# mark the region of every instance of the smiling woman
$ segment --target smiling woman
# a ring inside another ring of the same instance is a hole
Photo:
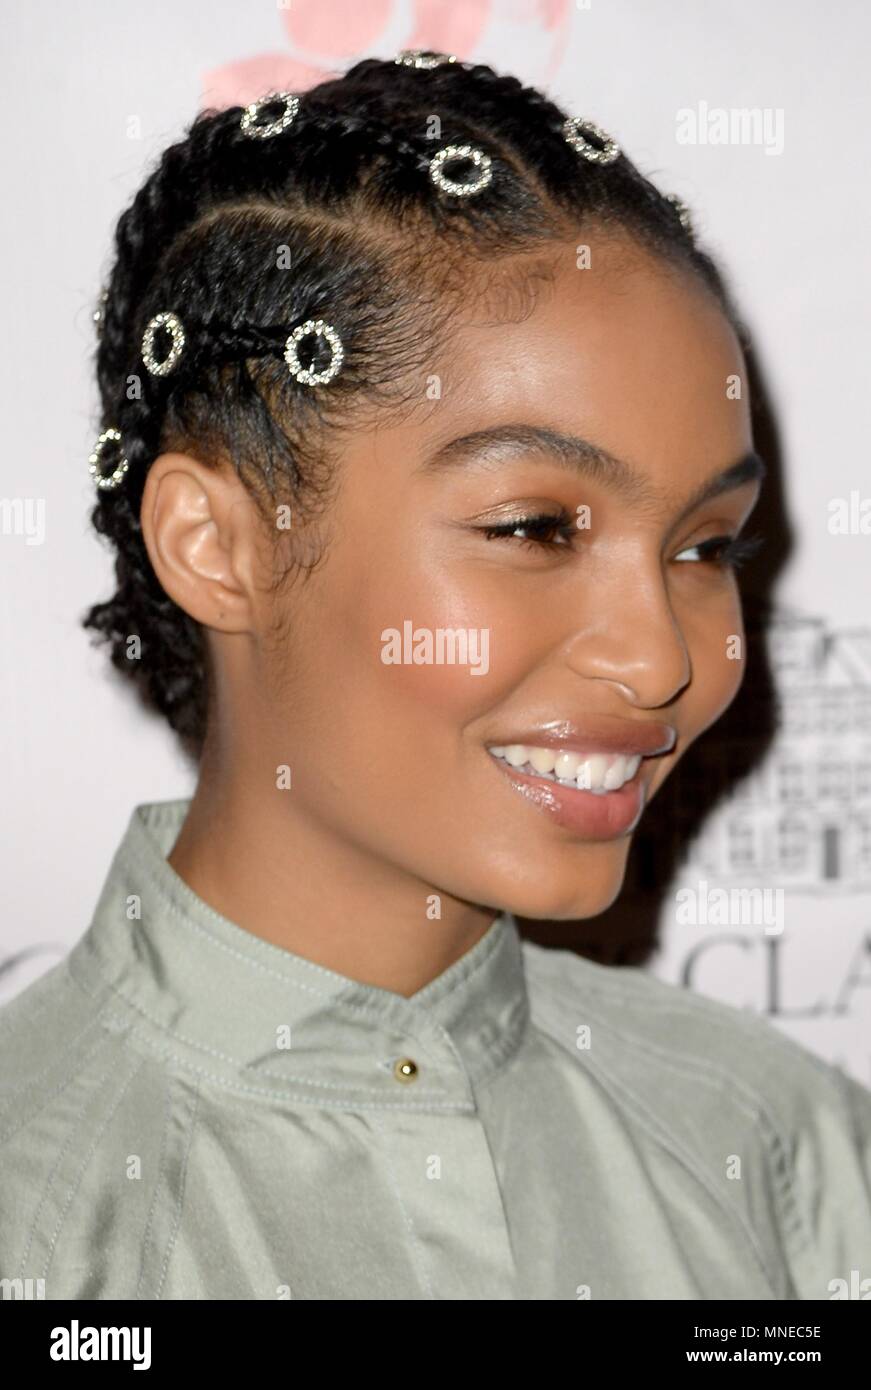
[[[84,620],[198,760],[192,799],[136,806],[89,927],[68,958],[5,1010],[6,1162],[0,1192],[0,1275],[45,1279],[48,1298],[561,1299],[826,1298],[871,1252],[871,1095],[760,1021],[629,969],[608,968],[522,939],[516,918],[576,920],[600,915],[620,893],[633,831],[682,754],[730,705],[743,679],[741,606],[735,571],[759,541],[746,533],[765,469],[754,449],[742,329],[714,264],[693,238],[687,211],[648,182],[604,131],[486,66],[410,56],[366,62],[306,93],[201,116],[167,152],[118,223],[115,264],[99,314],[100,441],[92,456],[96,529],[116,547],[117,591]]]

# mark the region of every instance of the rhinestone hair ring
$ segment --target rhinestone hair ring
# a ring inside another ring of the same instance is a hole
[[[606,165],[613,163],[620,155],[620,148],[616,141],[593,121],[579,117],[569,117],[564,123],[563,134],[568,143],[583,157],[591,163]],[[602,142],[602,149],[585,138],[585,133],[592,135]]]
[[[321,319],[310,319],[295,328],[286,340],[284,355],[291,377],[305,385],[316,386],[328,383],[337,375],[344,359],[344,349],[339,335],[333,327]],[[310,334],[327,342],[330,348],[331,356],[327,367],[320,371],[304,368],[300,362],[298,354],[298,344]]]
[[[283,355],[291,378],[303,385],[315,387],[329,383],[339,374],[346,353],[340,336],[334,326],[320,318],[306,320],[291,331],[283,344]],[[441,192],[461,199],[477,194],[489,186],[493,178],[493,160],[484,150],[468,144],[443,146],[429,161],[430,180]],[[179,315],[170,309],[155,314],[146,325],[141,344],[141,358],[150,375],[162,378],[174,372],[185,350],[187,334]],[[297,95],[285,91],[272,93],[243,108],[238,128],[246,136],[262,140],[280,134],[292,124],[301,106]],[[616,141],[591,120],[578,117],[566,118],[562,132],[567,142],[587,161],[601,165],[612,164],[622,152]],[[99,437],[89,458],[89,470],[98,488],[105,490],[116,488],[128,472],[129,464],[124,452],[111,473],[104,474],[101,467],[102,454],[110,444],[121,445],[121,431],[110,426]],[[426,50],[402,50],[393,62],[424,71],[459,62],[456,55]],[[330,356],[327,365],[319,370],[312,364],[305,368],[299,358],[299,344],[311,335],[329,346]],[[477,176],[461,182],[445,173],[445,165],[466,160],[473,165]],[[683,227],[689,232],[691,225],[688,208],[674,195],[665,195],[672,203]],[[102,331],[107,295],[104,289],[93,317],[98,335]],[[156,336],[163,330],[169,337],[169,349],[161,359],[155,353]],[[277,118],[262,123],[259,119],[265,108],[280,103],[284,106]]]
[[[478,193],[488,186],[492,178],[492,159],[485,153],[471,145],[448,145],[437,152],[430,161],[429,170],[432,181],[443,192],[462,197]],[[452,179],[444,173],[444,164],[462,160],[470,160],[478,170],[478,177],[468,182],[459,182]]]
[[[693,235],[693,225],[691,213],[687,205],[675,193],[669,193],[664,195],[667,201],[671,203],[675,209],[679,218],[681,225],[687,233],[691,236]]]
[[[240,130],[248,137],[265,139],[279,134],[291,125],[299,109],[300,102],[297,96],[289,92],[271,93],[246,107],[240,120]],[[269,123],[260,123],[257,118],[265,107],[279,102],[283,103],[284,109],[279,117]]]
[[[104,451],[109,444],[121,445],[122,437],[121,432],[112,426],[101,433],[88,460],[90,474],[99,490],[113,490],[118,486],[128,471],[129,465],[126,456],[121,456],[112,473],[104,475],[101,468],[101,462]]]
[[[334,327],[322,319],[309,319],[292,330],[283,345],[283,355],[291,377],[305,386],[319,386],[332,382],[344,362],[345,352],[340,335]],[[171,311],[165,311],[152,317],[145,331],[142,346],[143,360],[151,375],[166,376],[173,370],[184,348],[186,336],[179,317]],[[116,489],[128,472],[129,462],[123,452],[111,473],[104,473],[101,465],[104,453],[110,445],[122,446],[122,434],[116,427],[109,427],[101,433],[88,459],[90,474],[98,490]],[[302,366],[298,354],[299,344],[310,335],[321,339],[330,346],[330,360],[322,370]],[[154,355],[154,337],[161,328],[167,328],[172,338],[172,344],[168,356],[159,362]],[[277,344],[267,349],[271,353],[281,350]]]
[[[458,61],[456,55],[427,50],[402,50],[394,60],[395,64],[429,70],[447,63],[454,63]]]
[[[176,367],[184,349],[186,337],[182,322],[173,311],[164,311],[154,316],[148,323],[142,339],[141,353],[144,364],[151,375],[162,377],[170,374]],[[169,353],[163,360],[158,360],[154,353],[154,342],[156,334],[161,329],[168,331],[172,340]]]

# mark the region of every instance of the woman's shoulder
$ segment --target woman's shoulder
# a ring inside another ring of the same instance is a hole
[[[0,1280],[42,1280],[49,1298],[79,1297],[95,1280],[107,1231],[113,1231],[109,1258],[121,1284],[130,1281],[147,1215],[147,1183],[130,1181],[135,1163],[145,1173],[157,1171],[167,1103],[166,1079],[157,1063],[134,1052],[126,1043],[127,1022],[116,1012],[109,990],[96,980],[90,989],[71,972],[69,955],[0,1007]]]
[[[637,967],[607,966],[566,951],[523,941],[531,1022],[555,1046],[572,1054],[621,1115],[624,1127],[694,1176],[708,1191],[743,1190],[746,1220],[759,1231],[771,1220],[769,1235],[783,1249],[798,1298],[854,1298],[871,1296],[871,1091],[840,1068],[819,1057],[755,1013],[693,993]]]
[[[69,954],[0,1007],[0,1142],[4,1147],[7,1179],[13,1162],[19,1162],[25,1171],[42,1156],[35,1152],[50,1129],[74,1123],[85,1129],[90,1111],[110,1097],[126,1068],[125,1023],[116,1021],[111,1004],[111,993],[103,982],[95,981],[92,988],[85,988],[71,968]],[[73,1103],[78,1096],[82,1104],[78,1110]]]
[[[725,1086],[782,1113],[791,1109],[793,1114],[815,1103],[842,1104],[845,1097],[852,1104],[871,1141],[871,1091],[841,1069],[798,1043],[767,1019],[751,1011],[694,992],[637,967],[603,965],[566,949],[555,949],[523,941],[531,1015],[544,1031],[566,1037],[573,1022],[571,1046],[577,1048],[577,1028],[588,1027],[591,1048],[597,1034],[600,1053],[616,1067],[624,1063],[636,1077],[641,1070],[708,1080],[714,1088]]]
[[[73,1059],[76,1040],[93,1031],[99,1031],[105,997],[98,992],[87,992],[70,969],[71,955],[67,955],[0,1006],[0,1103],[8,1107],[10,1094],[19,1094],[56,1058]]]
[[[692,992],[636,967],[607,966],[571,952],[523,941],[531,1018],[538,1030],[572,1054],[601,1085],[630,1126],[707,1181],[718,1180],[736,1158],[743,1160],[743,1176],[761,1176],[779,1211],[779,1224],[799,1268],[806,1257],[816,1271],[823,1251],[831,1258],[831,1279],[842,1276],[836,1252],[852,1251],[855,1265],[861,1250],[867,1286],[871,1291],[871,1091],[840,1068],[814,1054],[757,1014]]]

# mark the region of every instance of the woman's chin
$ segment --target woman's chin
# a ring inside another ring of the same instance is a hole
[[[596,916],[609,909],[618,897],[624,881],[628,843],[616,854],[603,855],[600,851],[579,864],[574,874],[549,875],[545,865],[529,880],[504,885],[498,895],[501,910],[531,920],[577,920]]]

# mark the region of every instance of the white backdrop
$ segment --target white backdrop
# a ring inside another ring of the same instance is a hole
[[[3,732],[1,1001],[57,960],[86,927],[112,855],[135,803],[191,793],[192,774],[162,722],[146,717],[77,624],[86,605],[110,593],[111,560],[89,531],[92,490],[85,462],[97,431],[91,314],[107,268],[113,224],[154,158],[202,105],[250,99],[272,86],[310,85],[312,69],[337,70],[364,55],[391,56],[404,46],[447,47],[546,86],[570,111],[598,120],[656,183],[687,201],[704,244],[725,264],[761,355],[779,426],[790,518],[797,542],[776,594],[782,611],[772,657],[788,723],[762,770],[711,821],[662,910],[663,947],[649,967],[664,977],[757,1011],[871,1086],[871,534],[869,466],[868,84],[865,57],[871,49],[871,11],[858,0],[827,7],[810,0],[589,0],[499,0],[433,4],[420,0],[149,0],[93,0],[73,6],[27,6],[5,2],[1,140],[4,160],[4,445],[0,486],[0,724]],[[696,894],[751,883],[781,887],[785,905],[783,932],[774,936],[757,925],[676,922],[681,881]],[[832,529],[838,501],[853,498],[844,534]],[[729,141],[717,144],[719,111],[732,121]],[[758,126],[734,124],[741,110],[758,111]]]

